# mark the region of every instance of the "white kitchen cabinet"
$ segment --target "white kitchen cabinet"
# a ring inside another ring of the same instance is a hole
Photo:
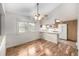
[[[58,42],[58,38],[56,33],[51,33],[45,32],[47,33],[43,33],[43,39],[48,40],[46,41],[50,41],[56,43]]]

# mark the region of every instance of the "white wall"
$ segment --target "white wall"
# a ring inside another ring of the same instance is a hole
[[[7,44],[7,47],[10,47],[21,44],[29,41],[34,40],[39,38],[39,33],[37,32],[27,32],[22,34],[18,34],[17,31],[16,27],[17,29],[16,22],[17,20],[22,19],[26,19],[27,21],[27,19],[21,16],[15,14],[7,13],[6,12],[5,19],[5,31]],[[29,18],[29,20],[30,20],[30,19]]]
[[[0,17],[1,15],[0,24],[0,28],[1,26],[0,31],[1,31],[0,35],[4,35],[5,28],[4,30],[5,26],[4,25],[4,20],[5,16],[2,4],[0,2]]]
[[[4,19],[5,17],[3,8],[1,2],[0,5],[0,17],[1,15],[0,22],[0,56],[5,56],[6,52],[6,41],[4,33],[5,30],[4,25]]]

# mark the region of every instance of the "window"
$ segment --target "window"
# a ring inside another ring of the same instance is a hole
[[[22,22],[18,22],[17,24],[18,28],[18,32],[20,33],[24,33],[28,31],[34,32],[35,28],[35,24],[33,23]]]
[[[18,22],[19,32],[20,33],[26,32],[25,31],[25,23],[23,22]]]

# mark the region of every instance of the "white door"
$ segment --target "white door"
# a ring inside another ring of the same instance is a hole
[[[59,24],[58,26],[59,28],[59,32],[60,30],[59,34],[59,38],[62,39],[67,40],[67,24]]]

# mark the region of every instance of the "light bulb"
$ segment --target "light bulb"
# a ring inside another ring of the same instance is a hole
[[[35,16],[35,20],[37,20],[37,18],[39,17]]]

